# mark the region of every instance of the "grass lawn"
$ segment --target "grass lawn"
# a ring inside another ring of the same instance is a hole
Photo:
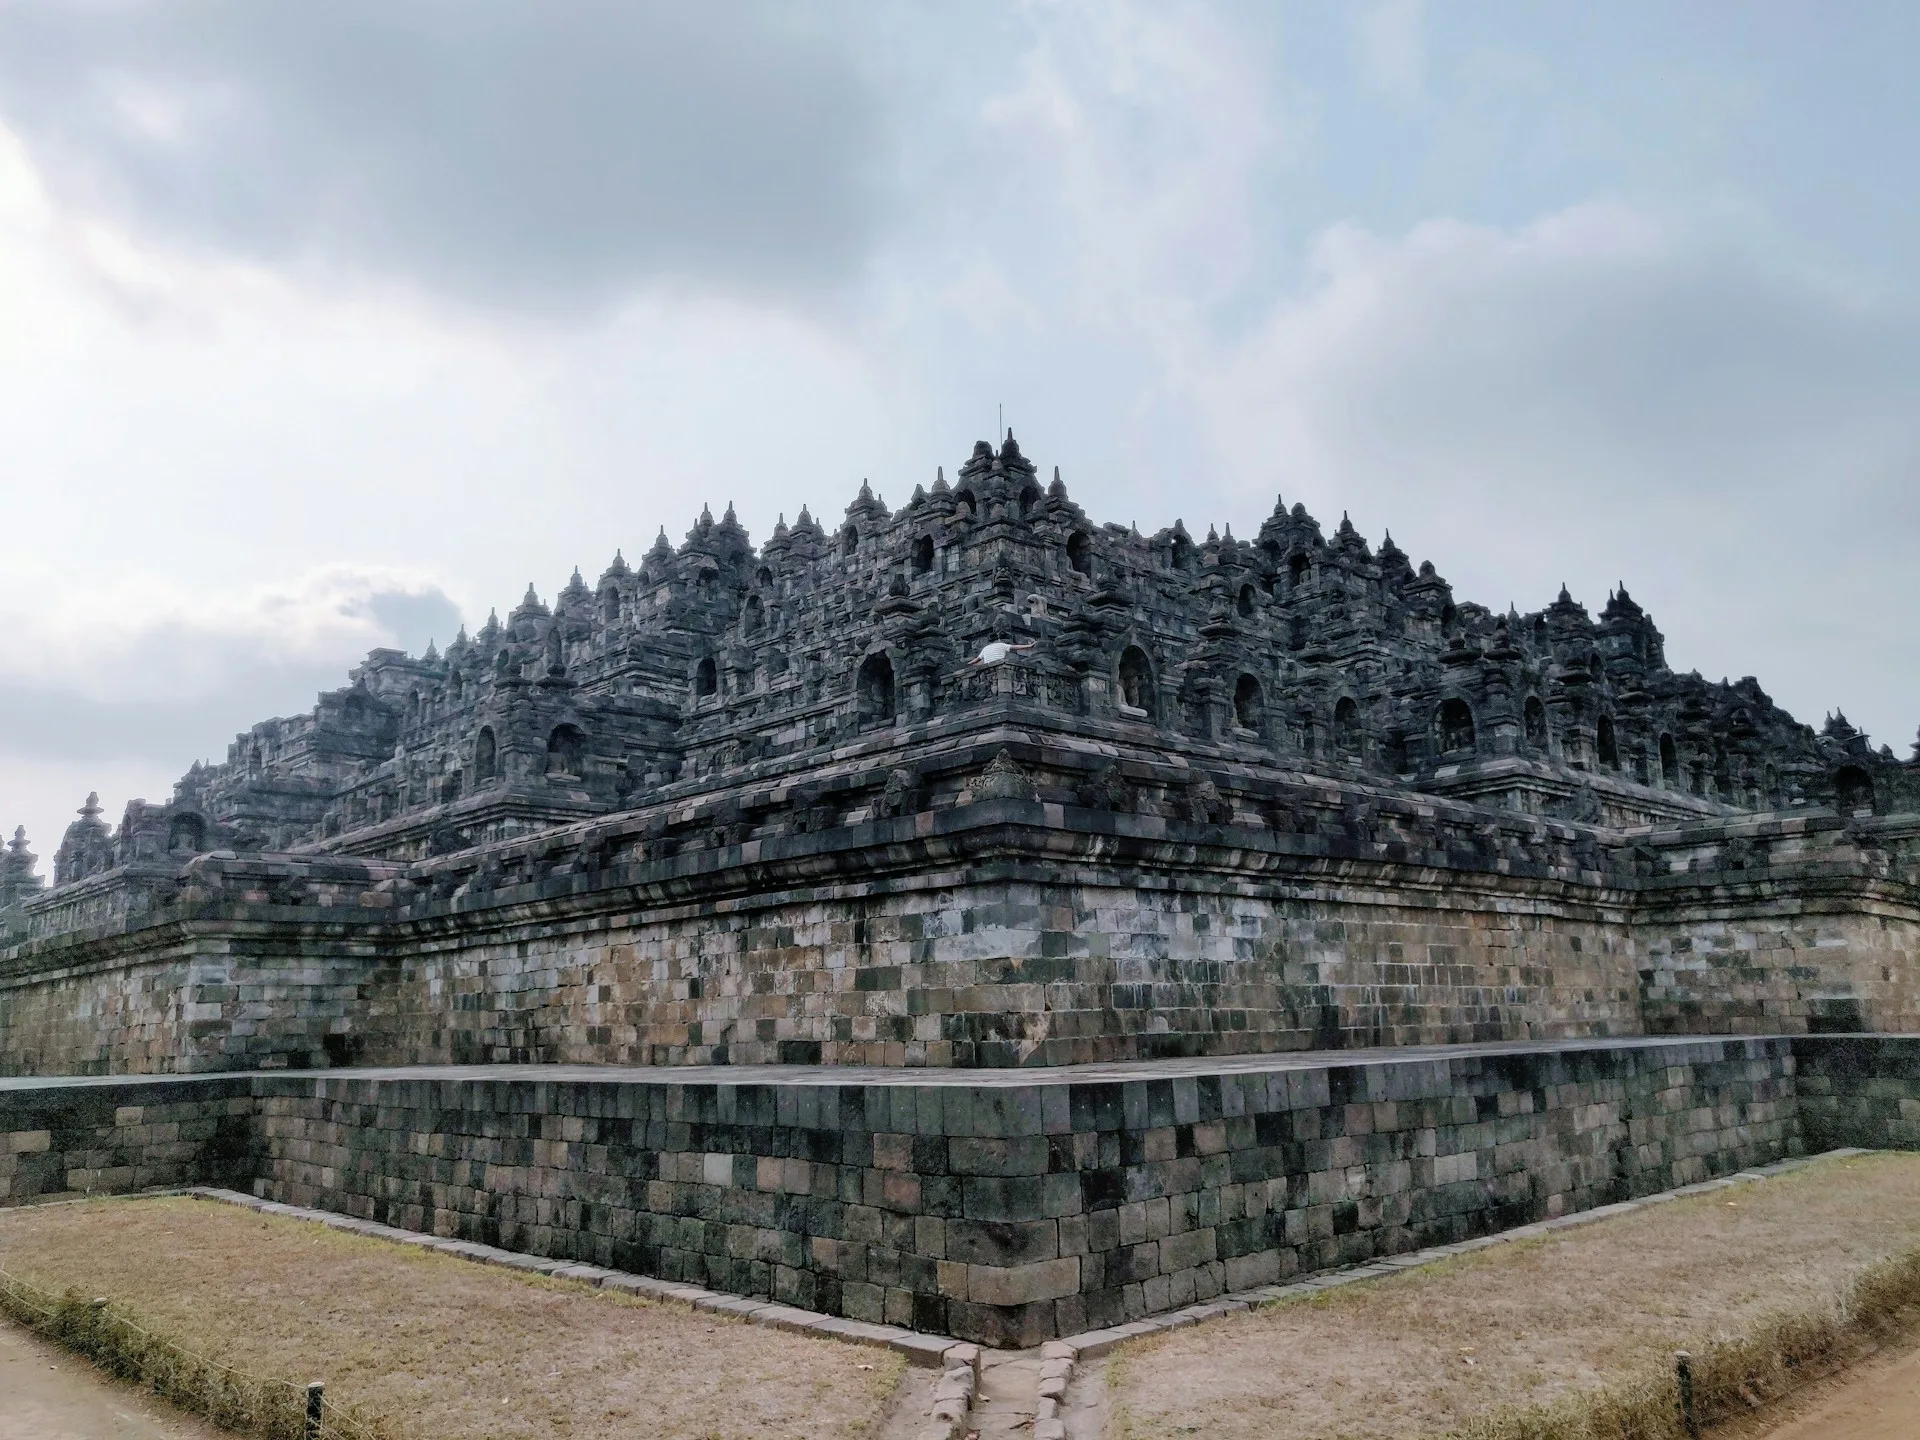
[[[108,1200],[0,1210],[0,1266],[42,1287],[108,1296],[151,1329],[241,1369],[300,1382],[322,1378],[331,1398],[378,1413],[415,1440],[491,1437],[660,1437],[664,1440],[806,1440],[875,1435],[904,1361],[888,1352],[774,1330],[723,1317],[401,1247],[307,1223],[188,1198]]]
[[[1876,1260],[1920,1246],[1920,1155],[1875,1155],[1823,1162],[1777,1177],[1659,1206],[1535,1240],[1519,1241],[1400,1275],[1227,1317],[1137,1343],[1118,1353],[1110,1370],[1117,1430],[1127,1440],[1197,1436],[1212,1440],[1305,1440],[1309,1437],[1407,1437],[1441,1433],[1498,1406],[1535,1404],[1669,1362],[1671,1351],[1739,1330],[1772,1313],[1837,1294],[1849,1276]]]

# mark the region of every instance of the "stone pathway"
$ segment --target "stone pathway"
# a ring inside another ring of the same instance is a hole
[[[1035,1420],[1040,1367],[1039,1356],[1027,1353],[990,1352],[983,1357],[978,1394],[969,1418],[969,1428],[983,1440],[1025,1440],[1036,1434]]]

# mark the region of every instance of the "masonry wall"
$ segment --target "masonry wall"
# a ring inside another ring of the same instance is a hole
[[[820,887],[739,902],[618,912],[535,898],[382,937],[320,933],[308,921],[208,919],[144,947],[0,982],[0,1066],[14,1073],[104,1073],[354,1064],[557,1062],[616,1064],[800,1063],[999,1067],[1407,1043],[1600,1036],[1638,1031],[1636,972],[1618,913],[1517,883],[1479,887],[1375,884],[1338,899],[1317,883],[1221,886],[1197,877],[1091,875],[1050,883],[1016,876],[985,882]]]
[[[1385,1044],[1606,1035],[1637,1032],[1637,981],[1625,925],[1627,895],[1566,868],[1452,868],[1343,841],[997,801],[785,840],[783,853],[756,843],[588,876],[570,872],[394,911],[350,903],[304,906],[245,901],[180,908],[177,918],[114,934],[39,939],[0,960],[0,1070],[22,1073],[227,1069],[326,1064],[557,1061],[632,1064],[800,1062],[988,1067]]]
[[[1162,1066],[1136,1077],[1086,1082],[1061,1074],[964,1083],[935,1071],[912,1083],[834,1083],[796,1071],[715,1081],[713,1071],[608,1076],[460,1071],[230,1077],[91,1085],[69,1121],[15,1108],[26,1081],[0,1089],[0,1129],[29,1137],[47,1191],[55,1171],[105,1190],[247,1169],[255,1194],[530,1252],[598,1263],[849,1316],[1010,1345],[1106,1325],[1294,1274],[1411,1250],[1682,1184],[1796,1152],[1792,1040],[1645,1042],[1341,1063],[1322,1057],[1225,1068]],[[199,1125],[207,1137],[199,1152],[167,1138],[154,1125]],[[213,1097],[196,1113],[165,1111],[198,1085]]]
[[[1751,838],[1681,837],[1634,870],[1582,868],[1564,836],[1541,849],[1428,849],[1347,835],[1288,833],[1001,799],[582,872],[577,839],[518,882],[410,892],[302,888],[296,876],[112,930],[37,938],[0,956],[0,1073],[152,1072],[368,1064],[563,1062],[617,1064],[791,1063],[992,1067],[1512,1039],[1594,1038],[1645,1033],[1790,1033],[1920,1029],[1920,895],[1852,842],[1807,851],[1812,821],[1777,822],[1766,857]]]
[[[1794,1044],[1800,1067],[1799,1118],[1808,1148],[1814,1151],[1847,1146],[1875,1149],[1920,1149],[1920,1037],[1871,1035],[1802,1038]]]
[[[142,1074],[321,1066],[349,1062],[360,1013],[379,976],[380,938],[372,927],[339,920],[322,923],[262,907],[255,913],[156,926],[104,941],[61,946],[38,964],[0,972],[0,1074]]]
[[[1920,1012],[1920,917],[1910,899],[1870,882],[1838,895],[1819,887],[1750,883],[1683,892],[1677,904],[1660,895],[1640,908],[1644,918],[1636,928],[1641,969],[1640,1013],[1646,1032],[1659,1034],[1845,1033],[1912,1029]]]
[[[912,884],[723,906],[688,906],[582,923],[525,916],[485,931],[432,940],[406,951],[369,993],[362,1057],[402,1063],[541,1060],[633,1064],[804,1062],[958,1067],[1080,1063],[1171,1055],[1226,1055],[1334,1046],[1597,1035],[1637,1031],[1635,977],[1616,918],[1512,885],[1484,889],[1380,888],[1337,900],[1310,886],[1225,887],[1194,876],[1072,874],[1053,884],[1017,875],[993,882]]]
[[[43,1085],[0,1082],[0,1206],[74,1195],[123,1193],[147,1188],[205,1184],[247,1187],[259,1164],[255,1149],[257,1100],[249,1077],[239,1075]]]

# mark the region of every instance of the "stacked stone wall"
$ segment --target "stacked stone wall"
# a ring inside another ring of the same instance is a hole
[[[245,1187],[259,1168],[254,1148],[257,1100],[248,1076],[221,1076],[174,1080],[122,1080],[58,1084],[0,1083],[0,1206],[78,1195],[122,1193],[159,1187],[210,1184]]]
[[[1817,888],[1796,892],[1792,886],[1724,886],[1706,896],[1689,896],[1685,907],[1663,906],[1636,927],[1641,966],[1639,1011],[1647,1034],[1809,1034],[1904,1030],[1914,1028],[1920,1007],[1920,921],[1911,899],[1868,891],[1839,900]]]
[[[267,1197],[538,1254],[608,1265],[838,1314],[1011,1345],[1108,1325],[1282,1277],[1439,1244],[1760,1164],[1797,1151],[1793,1040],[1575,1043],[1427,1056],[1306,1057],[1242,1063],[1159,1062],[1100,1075],[1076,1071],[982,1077],[884,1072],[847,1084],[810,1070],[617,1072],[461,1069],[141,1082],[40,1082],[45,1095],[79,1094],[85,1119],[55,1123],[16,1105],[35,1082],[7,1082],[0,1129],[27,1135],[63,1188],[119,1189],[221,1173]],[[210,1096],[192,1116],[163,1111],[177,1093],[154,1084]],[[201,1125],[203,1158],[165,1124]]]
[[[1517,879],[1442,889],[1436,885],[1222,884],[1207,877],[1076,875],[1063,867],[1052,881],[1022,877],[836,886],[717,904],[610,911],[562,892],[372,936],[293,917],[210,918],[124,941],[115,955],[0,977],[0,1068],[13,1073],[97,1073],[360,1064],[567,1062],[609,1064],[806,1063],[989,1067],[1365,1046],[1631,1034],[1639,1029],[1634,961],[1620,913]]]
[[[360,1017],[380,978],[379,945],[371,935],[268,915],[158,927],[98,948],[71,946],[60,963],[0,976],[0,1074],[190,1073],[199,1071],[292,1068],[348,1063],[358,1058]]]
[[[1809,1149],[1820,1150],[1849,1146],[1871,1149],[1920,1149],[1920,1037],[1871,1035],[1802,1038],[1794,1043],[1800,1066],[1799,1121]]]
[[[1579,838],[1422,850],[1356,834],[1302,833],[1080,809],[1004,796],[769,840],[608,861],[628,840],[592,833],[521,848],[473,870],[308,887],[292,862],[219,891],[197,862],[175,907],[115,932],[42,937],[0,954],[0,1074],[439,1063],[766,1063],[994,1067],[1411,1044],[1695,1033],[1795,1033],[1920,1029],[1920,891],[1873,857],[1908,843],[1889,832],[1880,850],[1798,819],[1755,837],[1704,831],[1631,847],[1632,866],[1583,867]]]
[[[1311,1048],[1634,1033],[1638,1029],[1634,969],[1617,916],[1509,886],[1479,892],[1377,891],[1349,899],[1252,893],[1191,877],[1180,887],[1024,880],[792,898],[776,905],[703,908],[575,925],[527,920],[415,949],[389,970],[367,1013],[366,1058],[401,1063],[540,1060],[632,1064],[819,1062],[829,1064],[976,1066],[1083,1063],[1174,1055],[1231,1055]]]

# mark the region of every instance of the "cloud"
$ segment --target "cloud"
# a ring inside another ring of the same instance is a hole
[[[1375,88],[1389,95],[1407,99],[1417,98],[1422,90],[1425,62],[1423,32],[1425,0],[1377,0],[1356,14],[1363,72]]]
[[[1733,243],[1677,230],[1627,206],[1594,203],[1510,231],[1434,220],[1396,239],[1336,226],[1318,240],[1311,281],[1190,381],[1221,466],[1251,503],[1279,489],[1331,519],[1345,507],[1376,540],[1385,526],[1416,555],[1431,555],[1465,598],[1537,608],[1564,578],[1595,609],[1617,578],[1653,609],[1669,635],[1670,660],[1718,676],[1753,673],[1804,719],[1838,703],[1900,747],[1920,714],[1920,673],[1908,662],[1920,582],[1905,552],[1920,518],[1920,316],[1762,263]]]
[[[494,306],[597,303],[658,279],[782,294],[836,284],[859,270],[881,229],[881,118],[872,86],[846,54],[773,5],[690,6],[651,0],[545,6],[522,0],[484,6],[348,0],[322,7],[258,5],[241,0],[115,0],[79,5],[29,2],[0,8],[0,112],[24,136],[65,202],[222,252],[265,262],[373,272]]]
[[[1006,270],[1044,268],[1062,282],[1048,310],[1097,329],[1142,332],[1167,340],[1171,316],[1216,302],[1244,277],[1254,236],[1251,175],[1286,142],[1286,129],[1247,37],[1208,6],[1107,3],[1062,5],[1035,12],[1029,43],[1005,88],[990,93],[980,104],[981,135],[998,153],[996,168],[1029,221],[1016,232],[966,237],[1002,244],[995,257]],[[1022,307],[1036,297],[1030,287],[1022,287]]]
[[[106,588],[68,601],[55,610],[0,608],[0,710],[9,720],[0,739],[0,754],[19,759],[165,762],[181,770],[194,756],[221,758],[227,738],[261,718],[307,709],[319,691],[344,685],[347,670],[372,648],[391,645],[418,653],[435,637],[444,645],[460,626],[460,612],[435,583],[401,573],[328,566],[284,584],[212,599],[156,591],[152,581]]]
[[[336,565],[316,568],[273,585],[221,594],[176,586],[148,575],[131,575],[61,596],[58,605],[33,605],[30,591],[16,590],[0,600],[0,836],[24,822],[45,876],[75,806],[91,790],[100,791],[109,822],[135,796],[163,802],[194,758],[223,760],[230,737],[261,719],[309,710],[319,692],[345,685],[348,670],[378,645],[420,652],[432,638],[444,647],[460,625],[460,613],[432,578],[404,571]]]

